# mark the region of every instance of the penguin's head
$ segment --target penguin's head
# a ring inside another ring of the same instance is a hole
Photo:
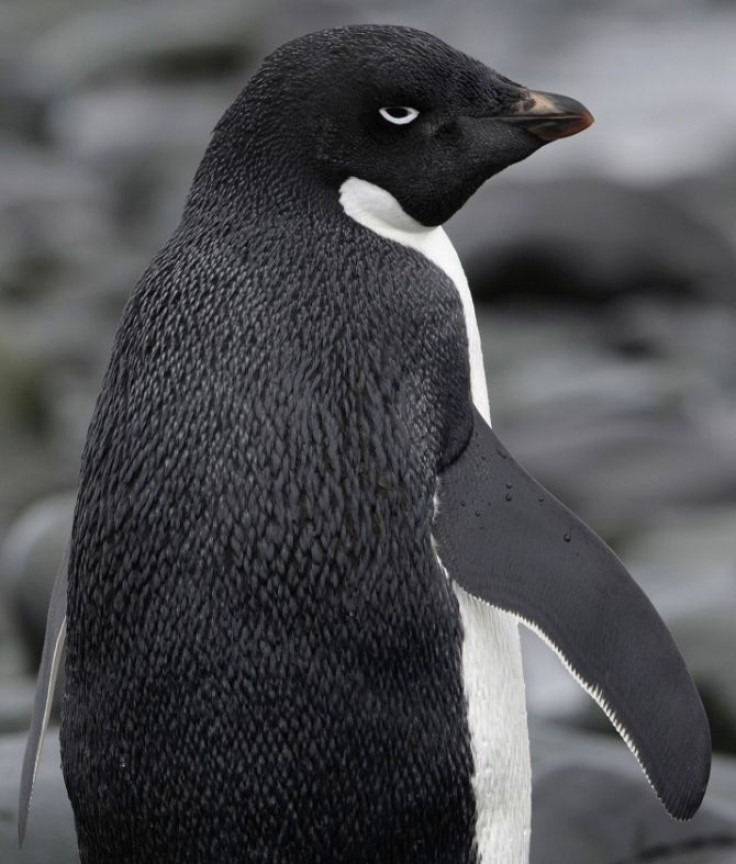
[[[346,179],[357,178],[389,192],[412,219],[426,226],[439,225],[451,217],[486,179],[530,155],[546,142],[583,131],[594,119],[581,104],[569,98],[529,90],[426,33],[406,27],[363,25],[338,28],[310,34],[283,45],[266,59],[258,73],[224,117],[215,133],[237,151],[238,137],[267,142],[266,153],[288,173],[287,163],[298,164],[301,173],[330,187],[336,196]]]

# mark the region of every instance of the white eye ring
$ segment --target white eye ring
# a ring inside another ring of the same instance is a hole
[[[412,122],[418,117],[420,112],[414,108],[406,106],[391,106],[378,109],[383,119],[395,125],[406,125]]]

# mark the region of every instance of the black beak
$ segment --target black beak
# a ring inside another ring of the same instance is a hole
[[[525,91],[521,99],[513,105],[508,113],[497,117],[505,122],[520,126],[546,142],[577,134],[590,126],[594,121],[593,116],[582,104],[571,98],[557,94],[534,91]]]

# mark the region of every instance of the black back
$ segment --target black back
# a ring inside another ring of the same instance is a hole
[[[472,765],[460,668],[461,629],[454,595],[431,550],[432,501],[438,467],[461,450],[471,430],[466,338],[459,296],[450,281],[422,256],[381,239],[344,216],[335,197],[252,148],[242,175],[231,177],[230,199],[212,179],[218,148],[216,137],[177,233],[137,286],[124,314],[84,454],[69,573],[68,654],[62,742],[64,771],[76,818],[82,862],[473,862]],[[274,188],[289,189],[289,210],[264,205]]]

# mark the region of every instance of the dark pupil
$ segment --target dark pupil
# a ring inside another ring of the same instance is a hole
[[[410,113],[408,109],[403,107],[393,107],[385,109],[392,118],[399,119],[405,118]]]

